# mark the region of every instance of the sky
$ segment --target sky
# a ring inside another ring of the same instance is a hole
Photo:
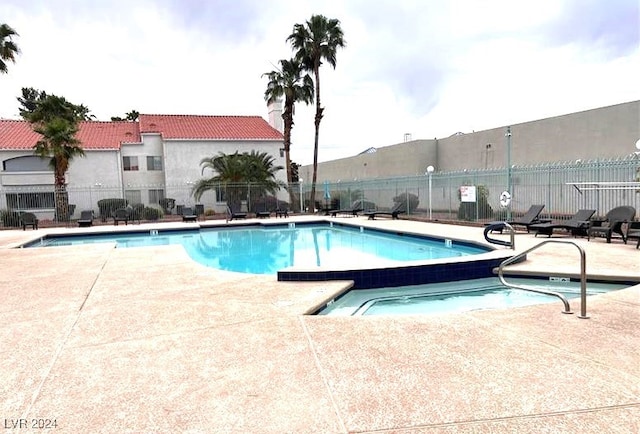
[[[320,69],[321,101],[325,113],[320,126],[319,162],[350,157],[372,147],[384,147],[412,139],[440,138],[541,119],[640,99],[640,2],[636,0],[315,0],[3,0],[0,4],[0,23],[7,23],[20,34],[14,40],[22,50],[7,74],[0,75],[0,118],[19,119],[17,98],[23,87],[33,87],[88,107],[99,121],[134,111],[151,114],[243,115],[268,117],[264,96],[267,80],[262,74],[276,69],[279,59],[289,59],[294,54],[286,40],[296,23],[303,23],[316,13],[340,20],[346,46],[338,51],[336,69],[325,63]],[[303,165],[312,164],[315,106],[296,105],[291,152],[293,161]]]

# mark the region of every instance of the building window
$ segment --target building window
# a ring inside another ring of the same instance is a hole
[[[226,202],[227,200],[227,194],[226,187],[221,185],[218,185],[215,190],[217,203],[218,202]]]
[[[150,171],[161,171],[162,169],[162,158],[159,156],[148,156],[146,157],[147,161],[147,170]]]
[[[141,197],[141,191],[139,190],[126,190],[125,193],[125,200],[126,198],[128,204],[138,204],[142,202]]]
[[[126,171],[137,171],[139,170],[138,161],[138,157],[136,156],[123,156],[123,170]]]
[[[150,189],[149,191],[148,189],[149,200],[149,204],[159,204],[161,200],[165,198],[164,190],[162,189]]]
[[[3,161],[3,170],[6,172],[39,172],[52,171],[51,167],[49,167],[49,159],[36,156],[22,156],[20,157],[11,158]]]
[[[7,206],[9,209],[24,210],[36,209],[55,208],[54,192],[30,192],[28,193],[7,193],[6,196]]]

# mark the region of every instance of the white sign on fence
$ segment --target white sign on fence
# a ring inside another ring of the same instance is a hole
[[[476,186],[461,186],[460,188],[461,198],[461,202],[476,202]]]

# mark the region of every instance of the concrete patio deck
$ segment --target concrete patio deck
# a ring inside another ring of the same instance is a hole
[[[198,265],[178,246],[115,249],[111,244],[24,249],[10,248],[41,233],[78,230],[68,228],[33,231],[0,230],[0,293],[1,309],[0,410],[4,432],[109,433],[550,433],[640,433],[640,286],[588,298],[588,320],[561,314],[561,303],[510,309],[431,316],[341,318],[303,315],[308,309],[344,289],[348,282],[277,283],[275,276],[260,276],[225,272]],[[640,281],[640,251],[629,243],[563,238],[577,243],[587,251],[587,273],[594,276],[623,276]],[[527,261],[509,268],[524,272],[544,272],[555,275],[577,273],[579,256],[574,245],[553,245],[530,254]],[[427,223],[359,218],[347,220],[363,225],[482,241],[482,228]],[[518,251],[543,241],[528,234],[516,235]],[[31,426],[45,420],[56,420],[56,428],[38,429]]]

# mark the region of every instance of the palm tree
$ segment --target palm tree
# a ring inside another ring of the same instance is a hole
[[[323,60],[327,61],[335,70],[337,49],[346,46],[339,20],[335,19],[329,19],[322,15],[313,15],[305,24],[294,24],[293,32],[287,39],[296,51],[295,56],[304,66],[306,70],[312,71],[315,78],[315,91],[316,103],[313,173],[310,206],[311,211],[315,211],[315,195],[317,176],[317,166],[319,138],[319,129],[324,110],[321,106],[320,99],[320,83],[319,70]]]
[[[84,156],[84,152],[80,145],[80,141],[75,138],[78,128],[77,123],[58,117],[39,125],[34,126],[34,131],[42,135],[42,139],[38,141],[34,147],[34,153],[42,158],[50,158],[50,166],[54,172],[55,198],[56,216],[59,221],[67,221],[69,217],[68,196],[66,190],[66,183],[65,176],[72,159],[77,156]]]
[[[249,188],[251,188],[251,197],[257,197],[267,193],[275,194],[283,184],[276,180],[276,173],[284,168],[274,164],[275,158],[264,152],[251,151],[251,153],[239,153],[227,154],[220,152],[217,156],[201,159],[202,174],[208,169],[214,172],[214,176],[196,181],[192,190],[192,195],[198,201],[206,191],[224,188],[227,193],[227,202],[234,208],[250,194]]]
[[[285,99],[284,104],[284,111],[282,116],[284,123],[284,147],[287,175],[287,183],[289,187],[290,200],[293,205],[294,202],[294,195],[290,185],[293,183],[293,175],[290,155],[291,133],[294,123],[293,118],[295,111],[295,102],[303,102],[307,104],[313,103],[314,87],[313,81],[308,74],[303,74],[304,70],[302,64],[296,59],[280,60],[280,69],[263,74],[263,76],[267,76],[268,82],[264,97],[269,104],[279,100],[283,95]]]
[[[129,121],[137,121],[139,117],[140,113],[138,111],[134,110],[131,111],[126,113],[125,115],[125,119]]]
[[[78,131],[78,124],[80,120],[89,116],[89,109],[83,105],[78,106],[69,102],[65,98],[54,95],[48,95],[44,92],[31,88],[22,88],[23,98],[18,98],[24,107],[20,109],[20,114],[32,124],[32,129],[43,137],[34,145],[34,153],[42,158],[50,158],[49,166],[54,170],[54,179],[56,216],[58,220],[66,221],[69,217],[68,199],[66,189],[66,176],[71,160],[77,156],[85,156],[79,140],[75,136]]]
[[[20,53],[20,51],[16,43],[12,39],[13,36],[18,36],[17,32],[7,24],[0,24],[0,73],[7,73],[8,71],[7,64],[4,62],[10,61],[15,63],[15,56]]]

